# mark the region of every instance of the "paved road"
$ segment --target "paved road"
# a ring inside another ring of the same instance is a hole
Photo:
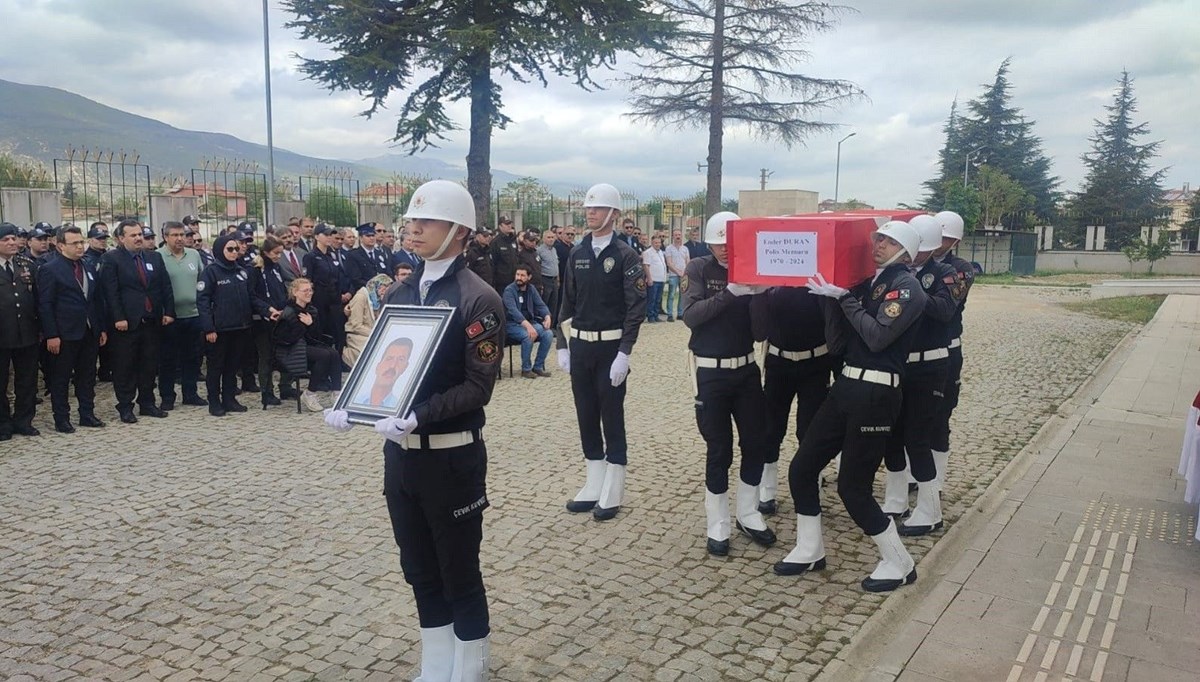
[[[326,431],[317,416],[277,408],[215,420],[201,408],[181,408],[168,418],[126,426],[113,423],[93,436],[52,434],[45,416],[38,417],[45,437],[10,441],[0,448],[0,676],[11,678],[286,680],[394,679],[415,676],[417,631],[410,593],[401,576],[381,493],[380,442],[369,428],[338,436]],[[582,468],[567,378],[503,380],[489,409],[490,495],[483,560],[493,616],[493,677],[502,680],[807,680],[835,656],[886,597],[861,593],[857,584],[877,559],[833,496],[826,512],[829,569],[818,576],[784,580],[769,571],[795,537],[790,500],[775,523],[781,546],[766,551],[736,537],[728,559],[709,558],[704,551],[703,446],[696,433],[682,350],[687,338],[682,323],[647,325],[634,355],[628,411],[631,451],[626,512],[604,525],[561,508],[582,480]],[[978,287],[968,307],[964,403],[955,420],[955,454],[945,501],[950,524],[968,508],[1060,402],[1080,384],[1130,326],[1065,311],[1055,302],[1085,294],[1065,289]],[[918,561],[936,539],[908,542]],[[107,394],[101,404],[104,418],[115,417]]]

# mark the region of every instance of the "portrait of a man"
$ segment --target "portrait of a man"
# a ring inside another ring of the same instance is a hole
[[[384,408],[392,408],[398,406],[404,384],[399,381],[408,368],[415,344],[410,338],[402,337],[390,342],[383,350],[381,357],[374,367],[374,380],[363,388],[355,397],[355,403]]]

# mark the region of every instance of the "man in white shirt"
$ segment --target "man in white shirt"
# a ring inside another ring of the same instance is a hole
[[[666,310],[667,320],[671,322],[682,319],[682,301],[680,285],[690,258],[689,251],[683,241],[682,231],[674,231],[672,242],[664,251],[666,265],[668,273],[667,278]]]
[[[647,279],[647,321],[654,323],[661,322],[660,316],[662,312],[662,295],[668,276],[668,271],[661,239],[656,237],[652,239],[651,248],[645,250],[642,255],[643,264]]]

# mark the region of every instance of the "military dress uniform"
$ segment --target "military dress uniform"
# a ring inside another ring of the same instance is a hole
[[[975,274],[973,265],[952,252],[947,252],[941,262],[953,268],[955,280],[949,287],[958,304],[948,326],[948,362],[942,400],[938,402],[938,413],[935,421],[931,443],[939,483],[944,484],[945,471],[950,449],[950,418],[958,404],[961,385],[961,375],[963,364],[962,342],[963,324],[963,313]]]
[[[39,344],[39,332],[34,263],[22,254],[15,254],[10,259],[0,261],[0,440],[9,440],[14,433],[33,436],[40,433],[31,423],[35,415]],[[10,371],[14,382],[14,401],[10,406],[8,392]],[[5,237],[5,228],[0,228],[0,239]],[[9,234],[16,235],[14,229]]]
[[[593,248],[593,234],[588,234],[573,248],[569,257],[560,314],[561,321],[556,334],[558,349],[569,348],[569,370],[583,453],[589,468],[589,480],[594,480],[598,471],[605,483],[597,498],[586,495],[567,504],[568,510],[578,512],[592,511],[598,521],[615,517],[623,489],[627,452],[624,406],[627,380],[614,386],[609,373],[619,353],[630,355],[645,317],[646,285],[641,260],[634,250],[614,236],[598,254]],[[614,500],[605,496],[605,489],[609,491]]]
[[[775,287],[751,300],[751,317],[755,340],[767,342],[764,360],[767,444],[762,482],[759,488],[760,501],[759,510],[765,514],[775,514],[780,450],[787,430],[792,403],[796,403],[795,421],[797,442],[802,441],[815,413],[827,396],[832,370],[837,360],[829,352],[825,337],[823,308],[819,297],[802,287]]]
[[[757,510],[758,492],[767,445],[765,416],[766,406],[759,368],[755,361],[751,316],[751,295],[738,295],[729,288],[728,271],[714,256],[710,255],[688,262],[683,288],[683,320],[691,332],[688,346],[695,375],[695,408],[698,427],[706,443],[705,504],[707,520],[707,550],[718,557],[728,554],[730,530],[728,491],[729,470],[733,463],[733,422],[737,425],[741,455],[737,499],[737,527],[759,545],[770,546],[777,540]]]
[[[899,414],[901,403],[900,380],[927,298],[905,263],[894,263],[882,269],[876,277],[861,282],[826,307],[827,342],[844,357],[844,366],[814,417],[789,468],[789,486],[797,514],[797,548],[775,567],[776,574],[792,575],[826,566],[821,531],[820,472],[841,451],[841,464],[838,475],[838,493],[854,523],[877,543],[884,561],[862,584],[867,591],[889,590],[916,580],[915,569],[891,522],[872,495],[873,479],[883,458],[888,436]],[[884,563],[903,566],[903,573],[883,576]]]

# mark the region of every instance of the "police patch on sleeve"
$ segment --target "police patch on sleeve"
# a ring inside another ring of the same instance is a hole
[[[487,363],[493,362],[498,358],[500,353],[497,345],[494,341],[488,340],[480,341],[477,347],[477,354],[480,360]]]
[[[467,339],[472,340],[496,329],[499,325],[499,320],[495,313],[490,312],[471,323],[466,329]]]
[[[888,317],[893,319],[899,317],[903,309],[901,304],[897,301],[891,301],[883,306],[883,313]]]
[[[909,300],[911,296],[911,293],[909,289],[899,289],[888,292],[884,298],[889,301],[896,300]]]
[[[196,286],[196,290],[199,291],[203,291],[205,288],[205,282],[202,280],[198,280]]]
[[[935,277],[933,273],[927,273],[921,277],[921,284],[923,289],[929,289],[932,285],[934,281]]]
[[[644,278],[640,278],[635,281],[634,285],[636,290],[640,293],[645,293],[646,289],[646,283]]]
[[[887,284],[882,283],[876,286],[872,292],[871,297],[872,300],[878,300],[884,294]],[[893,298],[892,297],[889,293],[889,298]]]

